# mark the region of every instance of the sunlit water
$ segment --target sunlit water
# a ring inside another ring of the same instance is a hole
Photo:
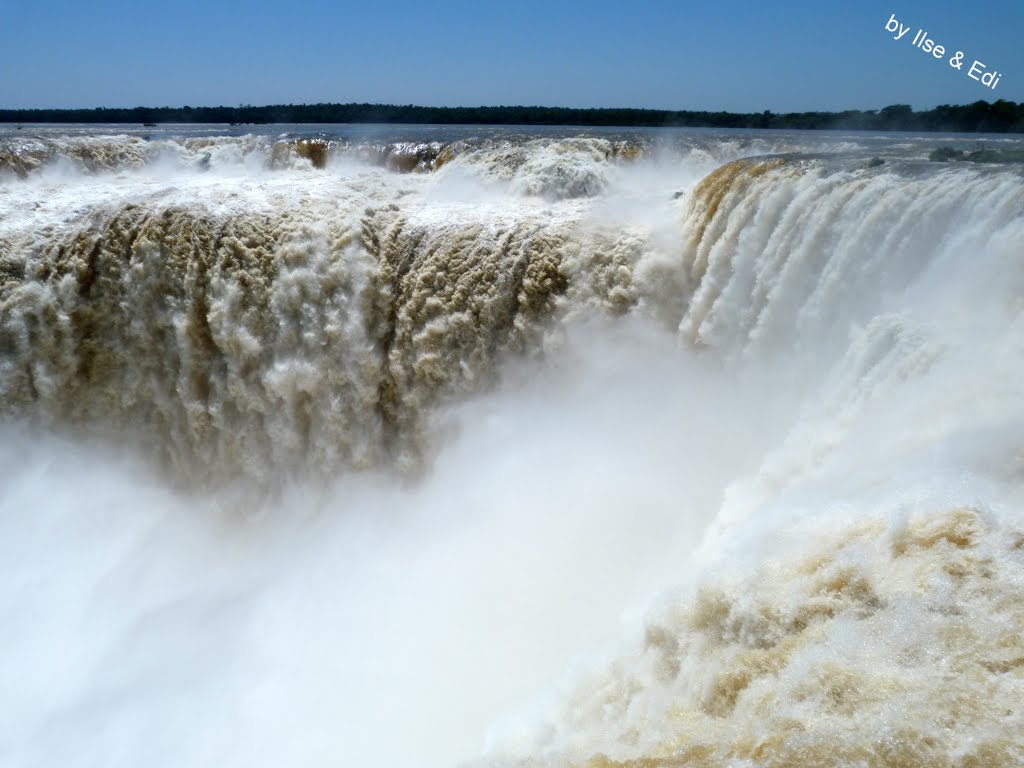
[[[461,764],[574,766],[1016,765],[1024,761],[1024,523],[1021,482],[1024,471],[1024,176],[1013,166],[928,163],[935,146],[975,146],[975,137],[759,132],[328,126],[103,128],[12,126],[0,131],[0,764],[18,766],[445,766]],[[981,137],[985,146],[1020,148],[1015,137]]]

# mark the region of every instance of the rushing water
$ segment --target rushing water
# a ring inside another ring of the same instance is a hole
[[[976,137],[802,133],[377,126],[153,127],[9,126],[0,130],[0,764],[16,766],[458,766],[1009,766],[1024,763],[1024,179],[1019,166],[928,163],[935,146],[975,147]],[[1021,148],[1021,138],[981,137],[984,146]]]

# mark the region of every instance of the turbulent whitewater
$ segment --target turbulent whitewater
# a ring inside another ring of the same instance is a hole
[[[0,128],[0,458],[0,763],[19,766],[95,765],[642,766],[1013,766],[1024,762],[1024,287],[1024,174],[1015,166],[929,163],[929,151],[960,138],[754,132],[460,128],[157,128]]]

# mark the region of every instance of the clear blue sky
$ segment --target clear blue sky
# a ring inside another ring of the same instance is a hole
[[[322,0],[141,0],[57,0],[36,3],[0,0],[0,107],[160,106],[332,102],[369,102],[434,105],[500,105],[614,106],[745,111],[873,108],[904,102],[918,108],[1001,98],[1024,102],[1024,0],[885,0],[791,0],[566,1],[548,0],[415,2],[404,0],[353,3]],[[910,40],[921,26],[951,51],[961,50],[1004,73],[994,92],[913,47]],[[883,28],[892,13],[913,30],[898,43]]]

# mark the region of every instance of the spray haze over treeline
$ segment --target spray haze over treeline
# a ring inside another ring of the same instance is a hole
[[[749,113],[621,108],[588,109],[542,106],[438,107],[376,104],[242,105],[235,107],[148,107],[76,109],[0,109],[0,122],[119,123],[158,122],[181,123],[337,123],[547,125],[803,129],[884,130],[956,132],[1024,132],[1024,104],[1000,99],[992,103],[982,100],[966,105],[941,105],[929,110],[915,112],[908,104],[893,104],[878,110],[859,110],[774,113],[770,110]]]

